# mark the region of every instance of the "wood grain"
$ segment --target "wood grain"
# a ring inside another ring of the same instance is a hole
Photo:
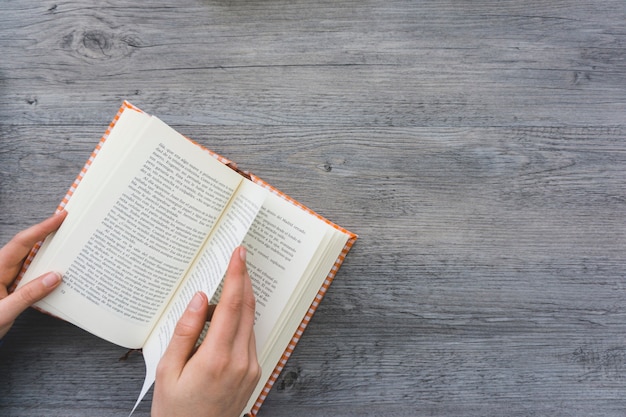
[[[110,1],[95,5],[84,0],[44,3],[16,0],[3,5],[0,29],[0,243],[53,211],[124,98],[164,120],[186,135],[234,161],[360,237],[258,416],[452,416],[622,416],[626,407],[626,274],[626,169],[626,5],[620,1],[593,2],[493,1],[210,1],[148,2]],[[20,318],[0,349],[0,415],[13,416],[127,416],[143,381],[143,359],[138,354],[120,362],[126,351],[52,318],[30,310]],[[150,400],[146,400],[135,415],[149,416]]]

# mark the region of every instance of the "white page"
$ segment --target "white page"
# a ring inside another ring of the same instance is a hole
[[[36,305],[53,313],[61,313],[63,318],[113,343],[132,348],[141,347],[166,304],[167,297],[173,292],[234,191],[242,180],[241,176],[203,152],[200,148],[152,116],[136,143],[124,135],[112,136],[107,140],[127,141],[126,158],[123,169],[118,165],[93,192],[85,192],[86,183],[82,181],[71,200],[75,206],[68,206],[68,216],[63,232],[54,236],[45,259],[31,265],[23,281],[49,270],[55,270],[64,274],[64,281],[55,292]],[[173,166],[178,167],[183,176],[167,171]],[[140,285],[130,281],[133,272]],[[135,302],[128,298],[137,293]],[[136,212],[127,213],[122,207]],[[190,245],[194,239],[197,246]],[[123,146],[113,143],[119,149]]]
[[[244,241],[244,245],[248,248],[248,265],[256,297],[256,319],[254,327],[257,344],[257,354],[262,367],[262,375],[244,411],[249,412],[279,359],[265,360],[274,349],[282,354],[293,334],[293,330],[282,332],[282,321],[285,316],[291,316],[300,323],[304,314],[293,314],[292,308],[294,301],[300,301],[299,295],[311,284],[302,280],[302,276],[309,277],[307,271],[314,267],[315,260],[320,258],[319,251],[324,249],[322,243],[331,227],[321,220],[302,209],[276,195],[271,195],[266,201],[262,210]],[[282,341],[276,344],[276,337],[284,336]],[[304,307],[304,312],[309,307],[312,297]],[[318,290],[323,278],[316,283]],[[331,267],[321,274],[325,277]],[[278,258],[280,262],[271,261]],[[280,252],[284,256],[276,256]]]
[[[210,299],[222,280],[234,249],[239,246],[267,196],[269,191],[246,179],[241,185],[231,204],[220,223],[209,239],[205,248],[196,261],[187,279],[180,288],[168,309],[156,326],[154,332],[150,335],[143,348],[143,354],[146,365],[146,375],[142,389],[133,411],[143,398],[154,382],[158,363],[163,355],[172,336],[175,326],[194,294],[199,291],[203,291]]]
[[[272,193],[266,201],[259,215],[244,240],[244,244],[248,249],[248,269],[253,282],[256,299],[256,311],[255,334],[259,355],[261,355],[272,330],[288,301],[292,296],[311,260],[314,256],[325,233],[326,224],[278,196]]]

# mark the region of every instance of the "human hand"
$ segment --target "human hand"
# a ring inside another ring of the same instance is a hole
[[[66,217],[67,212],[63,211],[52,216],[40,223],[18,233],[0,250],[0,339],[6,334],[19,314],[34,303],[52,292],[61,282],[60,274],[52,272],[46,273],[8,295],[8,290],[19,272],[26,257],[34,245],[56,230]]]
[[[209,314],[208,297],[201,291],[194,296],[178,323],[171,341],[157,368],[152,408],[152,417],[205,417],[213,416],[226,417],[239,417],[260,377],[261,369],[257,359],[254,332],[255,300],[245,261],[245,248],[239,246],[231,257],[220,300],[214,312],[206,337],[196,351],[196,343]]]

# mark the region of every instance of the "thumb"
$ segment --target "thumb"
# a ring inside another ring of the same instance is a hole
[[[50,272],[33,280],[6,297],[0,301],[0,333],[8,331],[8,328],[18,316],[21,313],[34,303],[40,300],[52,292],[61,282],[61,275],[55,272]]]
[[[173,375],[177,379],[194,351],[197,342],[206,322],[209,307],[206,295],[202,292],[198,292],[194,296],[175,327],[174,332],[167,348],[160,361],[157,371],[157,379],[161,376],[167,379],[169,375]]]

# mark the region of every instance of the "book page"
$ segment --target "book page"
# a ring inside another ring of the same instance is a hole
[[[321,283],[319,279],[312,284],[306,280],[312,275],[316,274],[325,277],[348,237],[320,220],[275,194],[270,194],[259,213],[243,242],[247,249],[247,266],[253,285],[256,301],[255,335],[259,357],[262,358],[267,350],[272,348],[271,336],[282,321],[281,317],[290,312],[288,306],[301,298],[301,293],[312,285],[318,289]],[[221,282],[211,300],[211,304],[218,303],[222,287]]]
[[[82,181],[79,187],[81,201],[67,207],[68,215],[62,227],[38,257],[42,258],[31,265],[22,282],[47,270],[55,270],[63,273],[64,281],[55,292],[37,305],[113,343],[132,348],[141,347],[172,294],[243,178],[220,163],[156,118],[151,118],[135,141],[125,135],[108,137],[128,140],[126,152],[118,157],[121,161],[107,177],[87,192]],[[79,213],[75,207],[81,205],[82,209]],[[79,197],[77,192],[70,201]]]
[[[269,335],[296,288],[319,247],[325,232],[325,224],[321,228],[318,220],[307,213],[276,195],[270,194],[251,229],[244,239],[244,244],[248,250],[248,269],[252,280],[256,298],[256,310],[255,333],[260,358],[262,354],[262,348],[267,344]]]
[[[256,298],[255,334],[259,361],[262,367],[262,376],[245,410],[251,409],[274,368],[291,339],[346,241],[347,237],[313,215],[273,193],[266,201],[253,226],[244,240],[244,244],[248,249],[248,269],[252,280]]]
[[[326,244],[330,244],[335,231],[321,220],[273,193],[269,193],[243,240],[243,244],[247,249],[247,266],[252,282],[256,300],[256,314],[254,326],[258,357],[263,368],[263,374],[246,410],[250,410],[276,362],[263,361],[263,358],[276,351],[274,343],[279,334],[286,316],[290,315],[290,306],[300,301],[304,292],[313,286],[317,286],[316,292],[332,266],[332,262],[323,266],[327,269],[319,274],[318,262],[327,252]],[[183,289],[184,296],[180,305],[172,309],[173,316],[166,328],[156,337],[152,334],[143,349],[144,358],[146,362],[146,379],[135,408],[154,382],[157,365],[169,342],[175,323],[174,317],[179,318],[197,289],[193,287],[188,291]],[[212,299],[211,303],[218,302],[222,284],[221,280],[211,282],[211,288],[204,292]],[[294,318],[299,323],[315,294],[312,294],[299,317]],[[312,283],[307,281],[313,271],[317,271],[321,278]],[[333,262],[344,244],[333,245]],[[222,260],[225,270],[230,254]],[[281,354],[286,346],[286,342],[278,348]],[[288,341],[294,333],[292,329],[286,336]],[[347,237],[339,232],[344,243]]]
[[[35,271],[48,271],[43,267],[39,266],[40,263],[49,261],[57,253],[47,248],[53,240],[57,242],[61,240],[66,241],[73,224],[91,207],[91,195],[97,190],[101,188],[103,183],[108,180],[110,173],[116,171],[124,158],[119,157],[126,154],[130,147],[145,128],[151,116],[131,109],[125,108],[114,128],[109,133],[102,147],[98,144],[89,159],[90,165],[85,174],[83,170],[79,175],[80,179],[80,187],[74,188],[74,183],[69,191],[72,196],[63,207],[71,213],[58,230],[47,237],[40,248],[37,255],[32,261],[22,280],[21,285],[38,275]],[[67,320],[59,311],[55,314]],[[93,158],[95,153],[98,158]]]
[[[136,407],[154,382],[158,363],[165,351],[170,341],[177,323],[191,299],[199,291],[203,291],[210,299],[215,291],[222,281],[232,254],[235,248],[240,245],[254,220],[269,192],[264,188],[248,180],[244,180],[216,228],[212,233],[180,288],[143,347],[143,354],[146,365],[146,376],[142,390],[135,406]]]

